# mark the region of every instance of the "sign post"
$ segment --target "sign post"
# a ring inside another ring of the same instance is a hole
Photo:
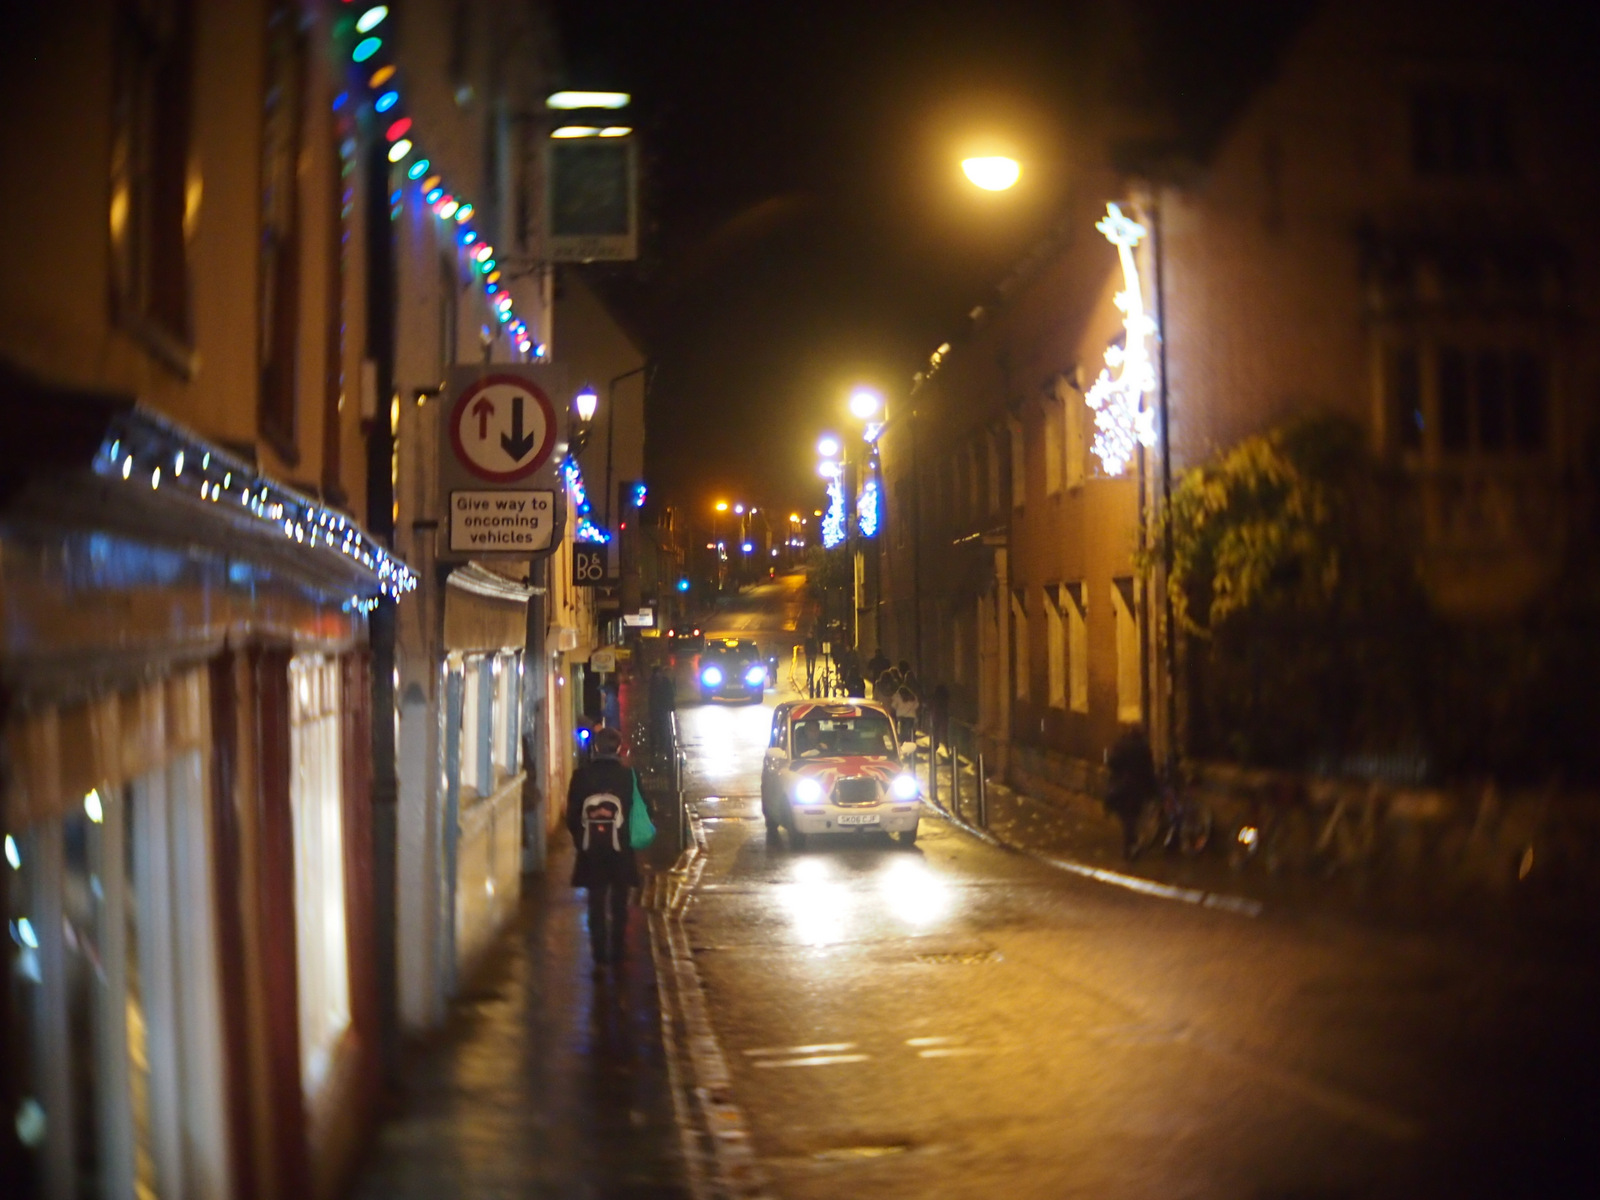
[[[531,559],[552,552],[565,521],[565,494],[554,453],[560,432],[558,410],[549,392],[562,393],[549,367],[497,364],[487,368],[466,368],[453,371],[448,403],[440,405],[442,428],[440,463],[440,493],[447,501],[447,534],[439,557],[454,561],[487,558]]]

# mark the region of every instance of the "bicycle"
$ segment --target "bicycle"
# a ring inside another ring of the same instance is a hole
[[[1135,838],[1130,858],[1135,858],[1158,842],[1168,851],[1176,850],[1188,858],[1202,853],[1210,842],[1213,826],[1213,816],[1209,807],[1203,801],[1192,795],[1186,786],[1168,783],[1161,786],[1159,794],[1146,800],[1140,809],[1135,828]]]

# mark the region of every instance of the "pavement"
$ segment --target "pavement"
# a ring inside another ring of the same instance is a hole
[[[358,1200],[501,1200],[508,1197],[571,1200],[689,1200],[681,1142],[663,1054],[657,986],[646,920],[636,909],[630,922],[628,965],[615,981],[591,978],[583,893],[570,887],[571,848],[557,843],[546,875],[525,877],[521,906],[479,978],[469,982],[439,1033],[410,1048],[400,1090],[388,1098],[390,1111],[352,1195]]]

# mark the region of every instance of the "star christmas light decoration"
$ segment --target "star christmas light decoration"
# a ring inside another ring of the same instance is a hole
[[[1145,311],[1139,276],[1133,251],[1148,231],[1144,226],[1124,215],[1116,203],[1107,204],[1107,215],[1095,227],[1116,247],[1126,287],[1113,298],[1124,317],[1124,336],[1120,344],[1113,343],[1105,352],[1106,366],[1084,399],[1095,414],[1096,433],[1091,447],[1109,475],[1122,475],[1138,445],[1151,446],[1155,443],[1154,412],[1143,405],[1143,397],[1155,389],[1155,371],[1148,352],[1147,339],[1156,332],[1154,322]]]

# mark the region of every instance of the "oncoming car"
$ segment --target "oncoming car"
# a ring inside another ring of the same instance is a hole
[[[702,700],[723,699],[737,699],[749,702],[760,702],[768,683],[769,673],[755,642],[730,638],[709,640],[697,666],[697,679]]]
[[[916,777],[902,766],[892,716],[884,706],[863,700],[822,702],[796,701],[777,706],[762,773],[762,808],[769,837],[787,827],[792,848],[802,848],[809,834],[887,831],[907,846],[916,842],[921,808],[920,788]]]

